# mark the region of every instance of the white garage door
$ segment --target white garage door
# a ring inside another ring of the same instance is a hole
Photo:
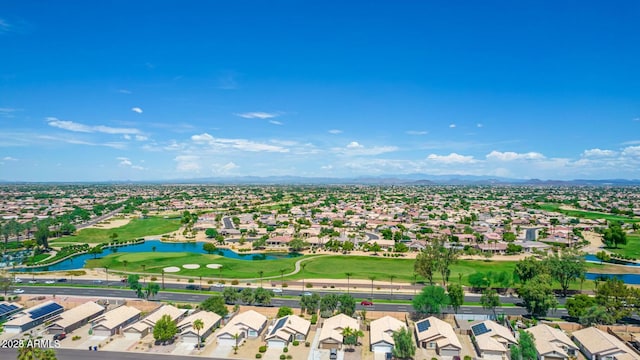
[[[281,349],[285,347],[285,342],[277,340],[269,340],[267,343],[268,347],[273,348],[277,348]]]
[[[388,345],[375,345],[372,347],[372,351],[376,353],[383,353],[392,352],[392,347]]]
[[[107,337],[111,336],[111,334],[110,330],[94,330],[93,332],[93,336],[98,336]]]
[[[217,341],[219,345],[230,346],[235,346],[235,339],[230,339],[224,338],[220,339],[220,337]]]
[[[124,335],[127,340],[138,340],[141,338],[141,334],[136,332],[124,332]]]

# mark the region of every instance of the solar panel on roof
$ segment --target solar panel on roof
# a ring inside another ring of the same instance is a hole
[[[18,308],[19,307],[13,304],[0,304],[0,316],[2,316]]]
[[[40,308],[33,310],[29,312],[31,316],[32,319],[36,319],[49,314],[58,310],[62,309],[64,308],[60,305],[56,303],[51,303]]]
[[[417,327],[419,332],[422,332],[428,330],[431,325],[429,320],[428,319],[417,323],[416,324]]]
[[[490,329],[488,329],[484,323],[480,323],[473,326],[471,328],[474,335],[474,336],[478,336],[489,332],[492,330]]]
[[[276,324],[273,329],[271,333],[273,333],[272,334],[276,332],[285,325],[287,320],[288,320],[288,317],[283,317],[285,318],[280,319]]]

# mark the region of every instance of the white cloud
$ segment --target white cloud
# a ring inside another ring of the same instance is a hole
[[[472,156],[468,156],[462,155],[455,153],[451,153],[447,155],[443,155],[431,154],[427,156],[427,159],[435,162],[448,164],[453,163],[463,163],[467,164],[477,162]]]
[[[0,108],[0,117],[12,118],[14,117],[14,113],[20,111],[20,109],[11,108],[3,107],[5,108]]]
[[[328,133],[333,134],[339,134],[343,132],[342,130],[336,129],[332,129],[328,131]]]
[[[336,153],[340,153],[346,155],[356,156],[361,155],[366,156],[383,154],[384,153],[393,152],[399,149],[395,146],[380,146],[366,147],[358,142],[356,141],[352,141],[343,148],[332,148],[331,150]]]
[[[238,168],[239,168],[239,166],[233,162],[229,162],[223,165],[217,165],[213,170],[214,173],[221,174],[227,174]]]
[[[138,141],[144,141],[148,140],[148,137],[143,135],[135,135],[135,139]]]
[[[270,120],[269,123],[276,125],[283,125],[283,123],[279,121],[274,120]]]
[[[123,137],[125,140],[131,140],[131,136],[128,134],[124,134]]]
[[[48,125],[54,127],[70,131],[77,132],[92,133],[121,134],[139,134],[140,130],[133,128],[118,128],[101,125],[87,125],[70,121],[60,120],[54,117],[47,117]]]
[[[139,107],[135,107],[131,108],[131,111],[135,112],[139,114],[143,113],[143,110]]]
[[[127,144],[120,142],[113,142],[97,143],[71,138],[57,137],[46,135],[38,135],[37,137],[38,139],[54,141],[61,142],[78,145],[98,146],[102,146],[109,147],[117,149],[125,149]]]
[[[205,143],[215,149],[225,149],[229,148],[242,151],[255,152],[275,152],[284,153],[289,152],[289,149],[279,146],[256,142],[245,139],[216,138],[207,133],[192,135],[191,140],[197,143]]]
[[[364,146],[355,141],[352,141],[345,147],[349,149],[364,148]]]
[[[405,134],[412,135],[425,135],[429,133],[426,131],[410,130],[405,132],[407,133]]]
[[[119,162],[120,160],[119,165],[122,166],[131,166],[133,165],[131,161],[128,158],[124,157],[118,157],[116,158]]]
[[[584,151],[582,155],[584,157],[611,157],[617,155],[617,152],[612,150],[604,150],[597,148],[593,148],[595,149],[589,149]]]
[[[199,172],[201,168],[199,164],[200,157],[193,155],[180,155],[173,158],[177,163],[176,170],[182,172]]]
[[[483,126],[483,124],[479,123],[476,125],[478,128],[482,128]]]
[[[3,158],[3,161],[17,161],[19,160],[10,156],[7,156]]]
[[[333,166],[329,164],[330,165],[324,165],[320,167],[323,170],[332,170],[333,168]]]
[[[507,161],[522,160],[541,160],[546,158],[543,154],[536,152],[519,153],[513,152],[500,152],[495,150],[485,156],[489,160]]]
[[[278,116],[279,115],[275,113],[259,112],[249,112],[245,113],[237,113],[233,115],[235,115],[243,118],[252,119],[256,118],[261,119],[267,119],[274,118]]]
[[[453,124],[453,123],[449,125],[449,128],[456,128],[456,124]]]
[[[624,148],[622,152],[622,155],[632,157],[640,157],[640,146],[629,146],[625,148]]]
[[[117,93],[126,94],[131,94],[133,93],[129,90],[125,89],[121,89],[117,90],[119,92]]]

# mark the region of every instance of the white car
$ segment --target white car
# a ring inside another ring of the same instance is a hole
[[[279,288],[276,288],[272,289],[272,292],[275,293],[282,293],[283,291],[283,290]]]
[[[53,280],[48,280],[44,282],[46,283],[44,284],[53,284],[56,282]]]
[[[217,288],[224,288],[224,284],[222,283],[215,283],[213,286]]]
[[[21,278],[15,278],[14,282],[17,283],[21,283],[23,282]]]
[[[312,296],[312,293],[307,291],[308,292],[303,292],[302,296]]]
[[[35,284],[38,282],[35,280],[29,280],[28,283],[31,284]]]
[[[14,288],[13,293],[17,294],[21,294],[25,292],[24,291],[23,289],[15,289]]]

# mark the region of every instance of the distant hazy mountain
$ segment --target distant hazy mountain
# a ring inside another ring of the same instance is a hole
[[[640,185],[640,179],[611,179],[591,180],[585,179],[561,180],[520,179],[486,176],[458,175],[401,174],[400,175],[363,176],[350,178],[283,176],[267,176],[261,177],[255,176],[219,177],[140,181],[114,181],[92,182],[87,181],[69,182],[38,182],[38,183],[75,184],[107,183],[114,184],[214,184],[227,185],[231,184],[246,185],[355,185],[413,185],[417,186],[440,185],[519,185],[542,186],[623,186]],[[0,180],[0,184],[29,184],[29,182],[16,182]]]

